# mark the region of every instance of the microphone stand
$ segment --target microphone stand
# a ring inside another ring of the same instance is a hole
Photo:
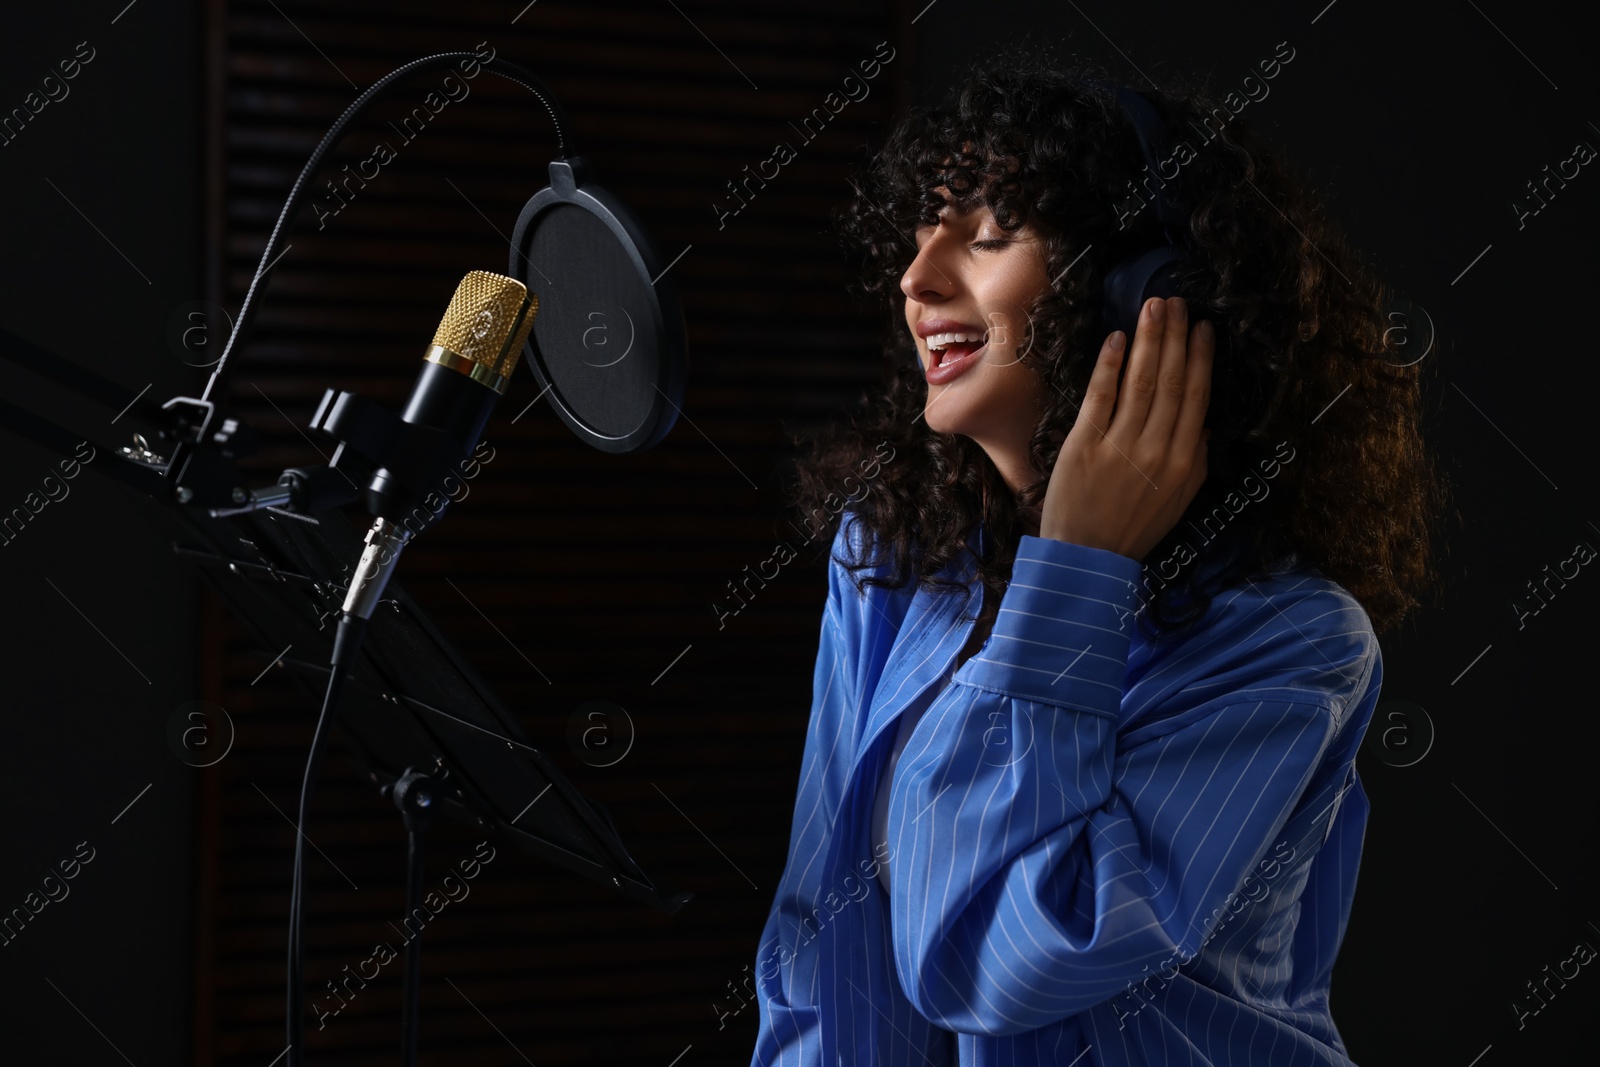
[[[250,328],[288,226],[307,195],[316,172],[352,121],[385,91],[409,75],[469,60],[534,92],[556,129],[559,161],[571,159],[563,109],[531,71],[501,58],[483,60],[471,52],[446,52],[413,60],[377,80],[344,111],[313,151],[291,189],[265,247],[224,350],[199,397],[175,397],[158,406],[1,328],[0,357],[20,364],[97,403],[135,413],[135,421],[154,429],[152,446],[141,434],[98,469],[158,500],[203,509],[213,520],[246,519],[259,510],[305,515],[325,513],[356,502],[377,468],[428,478],[429,456],[438,456],[440,431],[405,422],[388,410],[355,394],[327,390],[310,426],[341,442],[327,465],[286,469],[274,486],[254,491],[246,486],[236,461],[254,450],[257,438],[250,428],[218,412],[243,337]],[[407,835],[406,903],[409,915],[422,905],[423,834],[441,802],[481,824],[524,835],[526,843],[554,859],[671,912],[689,899],[688,894],[664,892],[642,876],[608,824],[531,748],[501,736],[498,745],[535,762],[564,799],[563,817],[583,829],[582,852],[569,840],[559,845],[523,830],[492,811],[488,788],[447,770],[441,755],[430,773],[409,768],[384,790],[401,812]],[[287,1027],[289,1067],[304,1067],[304,832],[316,780],[346,681],[359,654],[371,611],[388,576],[356,611],[348,603],[338,622],[321,706],[301,782],[289,919]],[[61,454],[72,455],[76,435],[0,398],[0,424]],[[417,1052],[421,929],[406,946],[402,1064],[414,1067]],[[428,728],[436,740],[464,723],[479,733],[493,732],[428,707]],[[244,579],[261,569],[254,561],[227,559],[228,571]],[[286,581],[290,572],[267,566],[272,582]],[[219,554],[179,549],[209,559],[226,559]],[[470,749],[458,736],[454,751]],[[320,590],[319,581],[295,574]]]
[[[484,62],[475,53],[448,52],[413,60],[384,76],[361,94],[332,125],[306,162],[289,193],[262,254],[261,264],[253,278],[226,346],[199,400],[190,402],[209,416],[213,398],[222,396],[233,364],[234,350],[253,322],[258,303],[256,297],[276,260],[278,246],[325,157],[342,138],[347,126],[390,87],[412,74],[471,59],[493,73],[525,86],[540,100],[556,128],[559,158],[567,157],[564,112],[539,79],[523,67],[497,58]],[[291,903],[287,1019],[289,1067],[303,1067],[304,992],[303,987],[303,914],[304,874],[299,831],[307,820],[312,792],[326,732],[336,714],[339,684],[350,663],[340,655],[343,650],[352,659],[365,626],[345,626],[352,616],[346,612],[340,623],[339,636],[349,635],[347,644],[336,643],[328,687],[302,784]],[[238,509],[294,502],[295,489],[321,498],[301,502],[327,504],[344,495],[333,481],[308,473],[298,480],[287,472],[278,489],[262,494],[230,491],[226,501],[208,497],[197,502],[215,507],[214,514],[238,513]],[[403,1051],[403,1063],[408,1067],[415,1063],[415,1025],[408,1023],[407,1051]],[[175,465],[203,454],[178,450]],[[330,405],[326,395],[314,427]],[[339,471],[339,454],[328,466]]]
[[[406,918],[414,917],[422,906],[424,873],[423,848],[423,833],[432,817],[433,798],[447,784],[448,770],[432,775],[408,769],[398,782],[389,788],[390,795],[402,815],[407,833]],[[420,925],[415,935],[407,942],[404,981],[402,1059],[407,1065],[415,1062],[418,1041],[421,943]]]

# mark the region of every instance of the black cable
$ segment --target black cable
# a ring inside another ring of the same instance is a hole
[[[248,289],[229,339],[200,399],[205,402],[221,396],[231,355],[253,321],[256,304],[255,297],[276,257],[279,242],[310,186],[310,182],[326,156],[342,137],[345,129],[375,98],[396,81],[412,73],[454,63],[467,57],[481,62],[482,68],[528,88],[543,104],[555,127],[558,144],[558,160],[569,156],[564,111],[538,78],[521,66],[499,58],[483,61],[472,52],[448,52],[420,58],[404,65],[381,78],[358,97],[335,122],[313,152],[293,185],[263,252],[260,265]]]
[[[302,781],[295,841],[289,924],[287,1029],[289,1067],[302,1067],[304,1059],[302,1042],[304,1026],[304,936],[302,902],[305,888],[304,863],[304,828],[307,822],[313,790],[326,748],[338,698],[366,631],[367,619],[342,614],[335,633],[330,673],[322,707],[314,732]]]

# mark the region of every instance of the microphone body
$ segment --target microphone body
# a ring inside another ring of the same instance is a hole
[[[505,390],[537,313],[538,299],[518,280],[484,271],[473,271],[461,282],[439,326],[401,418],[403,432],[396,434],[391,456],[373,474],[364,492],[368,512],[378,517],[366,535],[366,546],[343,603],[344,614],[367,619],[378,604],[402,549],[409,540],[442,514],[449,495],[443,491],[446,478],[477,446],[494,405]]]
[[[437,491],[447,475],[474,450],[500,394],[490,387],[442,363],[425,362],[402,415],[403,423],[440,430],[440,439],[407,485],[389,466],[377,469],[365,491],[366,508],[371,514],[400,522],[415,514],[424,497]]]

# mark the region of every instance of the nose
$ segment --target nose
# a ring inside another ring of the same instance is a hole
[[[938,226],[901,276],[900,287],[905,296],[909,299],[924,303],[949,298],[953,293],[955,284],[949,272],[941,268],[939,261],[951,236],[945,226]]]

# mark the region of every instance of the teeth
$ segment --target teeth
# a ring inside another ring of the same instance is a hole
[[[957,341],[983,342],[986,335],[982,332],[963,331],[957,332],[942,333],[931,335],[926,339],[929,350],[942,349]]]

